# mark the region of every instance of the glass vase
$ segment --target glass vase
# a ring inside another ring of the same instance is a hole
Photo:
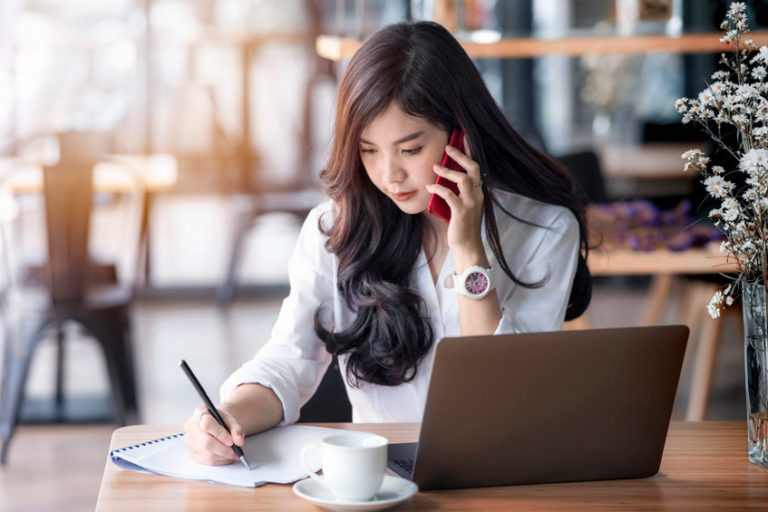
[[[745,363],[745,373],[748,443],[748,457],[749,461],[768,468],[768,315],[766,307],[766,288],[764,284],[756,283],[744,283],[742,296],[743,312]]]

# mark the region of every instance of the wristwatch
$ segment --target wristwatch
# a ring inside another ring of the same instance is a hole
[[[452,281],[450,278],[446,284],[449,287],[455,287],[458,293],[472,299],[481,299],[490,293],[494,288],[494,284],[491,277],[491,268],[486,269],[479,266],[470,266],[460,275],[455,272],[451,273]]]

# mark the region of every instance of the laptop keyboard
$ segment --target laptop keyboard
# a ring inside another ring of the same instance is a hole
[[[414,460],[408,459],[392,459],[392,462],[397,465],[404,470],[409,474],[412,474],[414,465]]]

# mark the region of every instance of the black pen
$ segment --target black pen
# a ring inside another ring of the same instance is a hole
[[[231,434],[230,430],[208,396],[206,392],[188,365],[185,360],[181,359],[179,365],[186,375],[199,395],[207,409],[220,425],[225,428],[227,432]],[[250,466],[241,448],[233,443],[233,450],[245,466],[250,470]]]

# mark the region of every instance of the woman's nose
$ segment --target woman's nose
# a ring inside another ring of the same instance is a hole
[[[398,183],[402,182],[406,178],[406,174],[404,170],[397,159],[393,159],[389,158],[385,163],[384,170],[384,178],[386,182],[391,183]]]

